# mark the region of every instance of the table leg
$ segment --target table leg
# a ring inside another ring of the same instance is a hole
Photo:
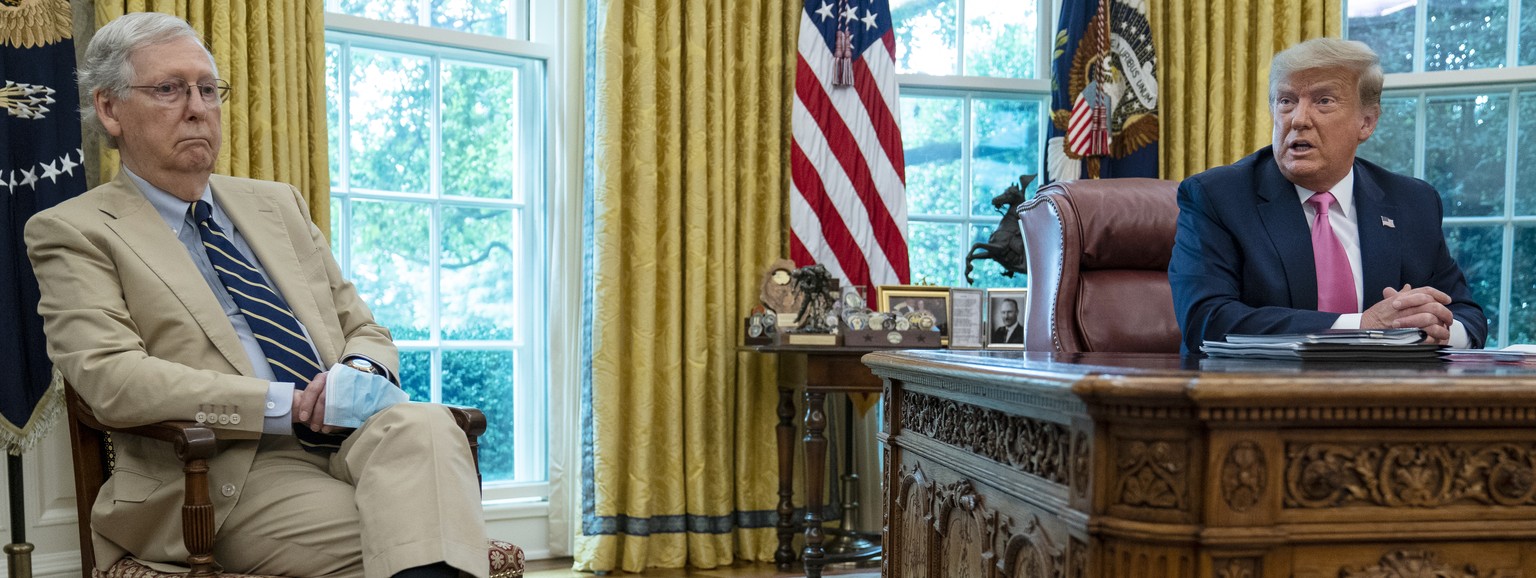
[[[779,402],[777,411],[780,423],[776,426],[779,473],[778,488],[778,547],[774,555],[774,561],[780,571],[788,571],[794,560],[792,541],[796,526],[793,516],[794,510],[792,498],[793,459],[794,453],[794,389],[781,386],[779,390]]]
[[[804,481],[806,494],[804,523],[805,527],[805,545],[802,556],[807,578],[820,578],[825,564],[824,538],[822,526],[823,490],[826,462],[826,439],[823,433],[826,425],[825,393],[807,391],[805,395],[805,434],[803,440],[805,448],[806,476]]]

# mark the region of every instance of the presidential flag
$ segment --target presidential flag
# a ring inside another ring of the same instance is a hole
[[[1064,0],[1052,60],[1052,107],[1046,153],[1048,182],[1085,178],[1154,177],[1158,176],[1158,92],[1155,54],[1146,0]]]
[[[820,263],[847,286],[872,286],[907,283],[910,277],[906,237],[907,221],[903,151],[899,125],[899,98],[894,69],[895,35],[887,0],[806,0],[801,18],[792,120],[793,143],[791,150],[791,256],[798,266]]]
[[[0,214],[4,242],[0,244],[0,337],[0,442],[0,446],[13,455],[25,451],[44,436],[62,407],[62,392],[50,387],[52,368],[46,354],[41,320],[37,313],[38,289],[22,238],[25,221],[37,212],[86,190],[77,95],[71,9],[68,0],[7,0],[0,3],[0,121],[0,195],[5,195]]]

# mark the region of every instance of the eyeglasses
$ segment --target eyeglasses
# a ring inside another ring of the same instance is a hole
[[[178,79],[166,81],[155,85],[130,85],[129,88],[148,90],[160,102],[171,105],[180,105],[194,89],[204,102],[208,104],[213,104],[226,101],[231,87],[227,82],[221,79],[208,83],[188,84],[185,80]]]

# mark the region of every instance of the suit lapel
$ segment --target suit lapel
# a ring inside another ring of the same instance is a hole
[[[254,376],[253,368],[228,318],[181,242],[173,235],[164,220],[122,170],[110,184],[100,209],[109,216],[105,223],[145,265],[156,275],[184,306],[217,349],[242,375]]]
[[[211,181],[215,197],[243,239],[259,261],[261,267],[308,332],[323,362],[327,364],[338,359],[339,354],[324,337],[325,326],[308,281],[303,274],[305,270],[299,258],[290,227],[286,225],[275,203],[274,195],[260,195],[249,182],[214,176]]]
[[[1290,306],[1299,309],[1317,309],[1317,280],[1309,228],[1294,186],[1281,174],[1271,158],[1262,158],[1259,165],[1257,210],[1272,244],[1280,259],[1289,292]]]
[[[1398,246],[1395,227],[1385,225],[1398,217],[1396,208],[1384,191],[1357,162],[1355,169],[1354,195],[1356,204],[1363,282],[1363,308],[1367,308],[1379,301],[1382,288],[1387,287],[1400,288],[1401,254],[1392,248]]]

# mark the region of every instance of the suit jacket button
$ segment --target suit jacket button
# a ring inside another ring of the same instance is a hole
[[[222,495],[226,497],[230,497],[234,495],[236,488],[234,484],[230,483],[227,483],[222,486],[221,491]]]
[[[229,423],[232,425],[237,425],[241,422],[241,418],[239,414],[231,414],[229,417]]]

